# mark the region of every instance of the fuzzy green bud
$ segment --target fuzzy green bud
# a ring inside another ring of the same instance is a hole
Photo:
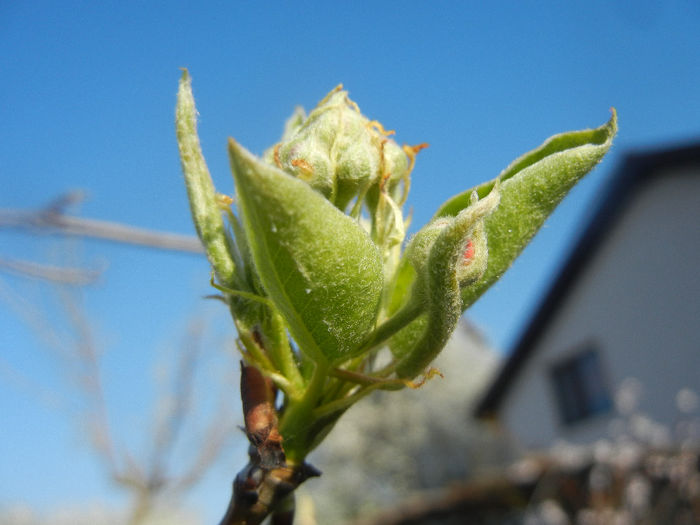
[[[393,185],[408,174],[410,164],[409,159],[403,149],[387,137],[392,132],[386,132],[380,124],[362,115],[358,107],[348,96],[340,85],[325,97],[306,119],[298,112],[288,121],[282,141],[266,152],[264,159],[298,178],[302,179],[336,205],[339,209],[344,210],[352,199],[360,195],[373,185],[381,183]]]

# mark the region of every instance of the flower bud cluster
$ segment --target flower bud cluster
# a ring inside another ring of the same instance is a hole
[[[411,164],[409,156],[396,142],[388,138],[394,132],[387,132],[378,122],[367,119],[339,85],[326,96],[306,118],[302,112],[297,111],[288,122],[281,142],[268,150],[264,157],[268,162],[305,181],[343,211],[354,198],[363,197],[372,186],[382,185],[392,190],[410,173]]]

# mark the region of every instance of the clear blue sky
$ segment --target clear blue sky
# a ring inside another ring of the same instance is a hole
[[[173,131],[173,110],[180,67],[189,67],[198,104],[203,149],[218,188],[229,193],[232,188],[224,146],[228,135],[258,153],[278,138],[283,122],[297,103],[309,108],[341,81],[366,115],[397,131],[398,142],[431,144],[419,155],[409,203],[414,209],[414,225],[422,225],[445,198],[498,174],[511,160],[557,132],[600,125],[608,119],[611,105],[619,111],[620,132],[609,158],[571,194],[509,274],[468,313],[498,350],[508,350],[590,212],[602,186],[627,150],[700,138],[700,4],[694,0],[666,2],[350,2],[340,3],[227,1],[213,2],[3,2],[0,6],[0,178],[0,208],[37,208],[70,189],[82,188],[90,195],[79,211],[84,216],[181,233],[192,233]],[[89,290],[85,300],[105,349],[106,387],[114,424],[125,442],[138,442],[146,426],[155,363],[163,358],[162,348],[178,341],[189,315],[215,312],[215,330],[221,340],[230,334],[226,316],[200,299],[208,292],[208,267],[203,259],[88,241],[81,246],[82,260],[90,264],[110,263],[100,283]],[[88,452],[74,419],[37,401],[7,375],[9,368],[49,389],[61,389],[65,379],[29,329],[4,303],[0,303],[0,412],[0,505],[22,501],[38,509],[101,500],[120,502]],[[189,502],[212,522],[225,508],[231,480],[242,458],[233,455]],[[48,261],[49,241],[0,231],[0,257]],[[33,284],[1,273],[2,284],[30,298]]]

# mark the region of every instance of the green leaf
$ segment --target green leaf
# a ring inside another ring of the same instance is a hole
[[[344,214],[306,183],[255,157],[234,141],[229,140],[229,152],[243,226],[258,274],[267,294],[282,314],[301,350],[317,362],[340,362],[355,355],[362,339],[375,323],[383,282],[380,253],[367,234],[357,222]]]
[[[474,252],[473,239],[475,235],[483,239],[483,225],[485,220],[499,206],[499,189],[497,185],[484,199],[477,201],[475,193],[472,198],[471,205],[464,209],[454,218],[438,219],[418,232],[406,249],[406,256],[414,267],[417,274],[411,301],[418,300],[425,304],[426,317],[420,322],[425,323],[422,335],[416,339],[412,348],[393,348],[394,352],[405,353],[398,363],[395,371],[399,377],[411,379],[422,372],[444,347],[455,328],[462,312],[460,292],[462,279],[471,272],[465,266],[476,265],[478,274],[486,266],[487,254],[486,244],[479,241],[478,253]],[[465,249],[469,250],[470,258],[465,261]]]
[[[199,237],[205,249],[208,258],[220,282],[227,286],[236,287],[235,265],[220,208],[217,202],[214,186],[201,150],[196,127],[197,114],[189,76],[187,70],[183,70],[177,97],[176,114],[176,134],[193,221]]]
[[[536,149],[518,158],[505,169],[498,178],[501,182],[499,207],[485,219],[485,230],[489,248],[488,264],[485,273],[478,281],[462,290],[463,310],[475,302],[510,266],[563,198],[580,179],[594,168],[607,152],[617,131],[617,116],[613,108],[611,119],[599,128],[564,133],[553,136]],[[481,199],[491,192],[495,179],[453,197],[441,206],[435,217],[453,216],[469,205],[470,194],[475,190]]]

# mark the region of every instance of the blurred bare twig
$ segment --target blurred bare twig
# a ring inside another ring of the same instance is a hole
[[[192,253],[203,253],[200,241],[194,236],[176,234],[135,227],[119,223],[85,218],[65,214],[66,207],[81,201],[83,197],[82,192],[71,192],[60,197],[51,202],[45,207],[35,210],[0,209],[0,228],[7,228],[25,230],[31,233],[54,234],[92,238],[153,248],[158,249]]]
[[[4,270],[22,276],[71,285],[80,286],[91,284],[97,280],[101,272],[99,270],[95,270],[48,265],[24,260],[17,260],[0,258],[0,270]]]
[[[44,343],[63,366],[82,405],[81,421],[88,427],[89,444],[105,467],[107,476],[118,486],[128,491],[132,495],[129,513],[129,524],[142,524],[161,500],[179,497],[199,481],[223,451],[235,428],[223,389],[217,406],[203,427],[193,422],[196,404],[193,399],[195,377],[202,359],[202,339],[204,330],[201,323],[192,322],[180,347],[175,353],[179,362],[163,398],[157,401],[154,427],[145,454],[135,454],[115,444],[115,432],[110,425],[101,374],[101,352],[96,342],[90,322],[83,306],[80,288],[53,285],[68,328],[67,332],[60,332],[47,314],[37,305],[14,292],[0,281],[0,295]],[[175,447],[186,437],[193,444],[184,455],[175,456]],[[2,366],[15,375],[11,367]],[[8,376],[6,369],[2,375]]]
[[[115,443],[115,429],[111,427],[102,379],[102,353],[94,335],[94,330],[82,300],[83,287],[94,282],[102,271],[81,269],[72,263],[68,266],[0,258],[0,269],[39,281],[41,287],[48,285],[55,294],[40,293],[35,300],[14,290],[0,278],[0,297],[31,329],[60,364],[70,380],[73,395],[61,395],[74,402],[57,404],[61,408],[74,408],[77,399],[81,423],[87,425],[90,446],[105,468],[106,474],[116,485],[131,493],[129,524],[143,523],[161,501],[180,496],[200,480],[223,451],[235,428],[223,382],[218,403],[207,410],[206,420],[194,421],[202,410],[194,400],[195,380],[203,358],[202,341],[204,329],[201,323],[192,322],[180,347],[172,354],[178,361],[167,388],[156,402],[153,427],[144,453],[135,454]],[[82,200],[82,193],[69,193],[35,211],[0,210],[0,228],[13,228],[36,234],[56,234],[81,238],[94,238],[161,249],[192,253],[202,253],[200,242],[194,237],[152,231],[109,222],[84,219],[66,214],[64,209]],[[0,362],[4,377],[33,389],[22,373],[15,373],[10,363]],[[57,316],[52,305],[50,313],[46,301],[52,296],[56,298]],[[55,401],[55,392],[40,396]]]

